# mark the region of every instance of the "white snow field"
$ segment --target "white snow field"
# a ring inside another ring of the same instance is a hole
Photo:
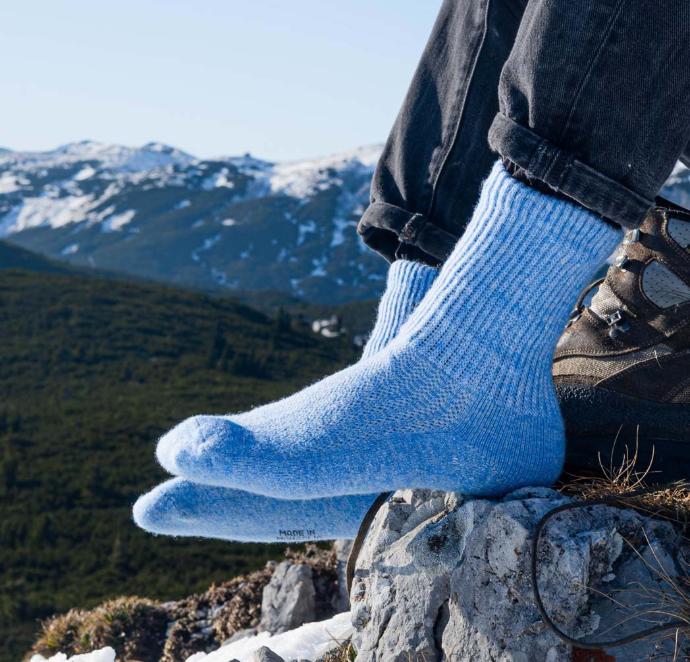
[[[30,662],[115,662],[116,658],[115,652],[111,647],[108,647],[86,654],[79,655],[68,658],[65,654],[61,653],[54,655],[47,659],[39,655],[35,655],[31,657]]]
[[[186,662],[229,662],[236,659],[242,662],[250,662],[255,651],[266,645],[274,652],[287,660],[296,659],[316,660],[327,652],[348,639],[353,631],[350,612],[346,612],[324,621],[306,624],[293,630],[272,636],[266,632],[234,642],[208,654],[198,653],[188,658]],[[115,651],[111,648],[105,648],[98,651],[69,658],[61,653],[47,659],[39,655],[34,655],[29,662],[115,662]]]

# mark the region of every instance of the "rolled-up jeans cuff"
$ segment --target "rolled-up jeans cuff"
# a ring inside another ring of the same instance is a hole
[[[398,246],[413,246],[431,258],[423,260],[432,266],[436,266],[445,260],[457,243],[458,237],[440,227],[422,214],[409,211],[401,207],[376,200],[367,208],[358,225],[358,231],[366,244],[383,254],[391,260],[399,255]]]
[[[544,183],[551,189],[566,196],[608,220],[628,229],[636,228],[641,224],[650,208],[654,206],[654,200],[648,199],[580,161],[572,154],[549,142],[531,130],[519,124],[502,113],[497,113],[489,132],[489,144],[491,148],[523,170],[527,177]]]

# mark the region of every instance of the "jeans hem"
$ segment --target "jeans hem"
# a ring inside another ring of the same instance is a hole
[[[366,245],[382,254],[390,261],[405,255],[408,246],[419,250],[413,251],[416,257],[430,266],[437,266],[444,261],[452,251],[459,238],[436,225],[425,216],[385,202],[375,201],[369,205],[358,224],[357,230]]]
[[[528,178],[542,182],[556,192],[564,195],[597,214],[627,229],[633,229],[641,224],[650,208],[654,207],[654,201],[646,198],[579,160],[572,154],[556,146],[529,129],[519,124],[502,113],[497,113],[489,131],[489,144],[491,148],[523,170]]]

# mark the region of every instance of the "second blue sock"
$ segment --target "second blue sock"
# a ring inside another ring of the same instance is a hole
[[[354,538],[364,516],[376,498],[375,494],[304,500],[277,499],[228,488],[201,485],[182,479],[173,479],[161,484],[138,500],[133,509],[134,520],[141,527],[153,533],[181,536],[192,536],[251,542],[301,542],[313,540],[342,539]],[[401,260],[392,264],[389,270],[386,289],[379,304],[376,322],[363,352],[363,359],[373,356],[390,342],[432,285],[438,273],[436,269],[414,262]]]

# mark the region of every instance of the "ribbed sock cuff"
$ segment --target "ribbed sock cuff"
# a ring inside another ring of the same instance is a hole
[[[386,289],[380,301],[375,326],[363,352],[363,358],[373,355],[387,345],[393,338],[415,308],[424,297],[439,273],[437,269],[424,264],[407,260],[398,260],[391,265],[388,272]]]
[[[623,233],[583,207],[538,191],[512,178],[499,161],[486,180],[471,222],[449,257],[430,291],[400,333],[412,341],[424,343],[439,362],[452,369],[461,368],[463,346],[477,347],[477,343],[466,340],[483,335],[493,339],[492,345],[483,347],[487,357],[532,350],[549,358],[578,294],[620,241]]]

